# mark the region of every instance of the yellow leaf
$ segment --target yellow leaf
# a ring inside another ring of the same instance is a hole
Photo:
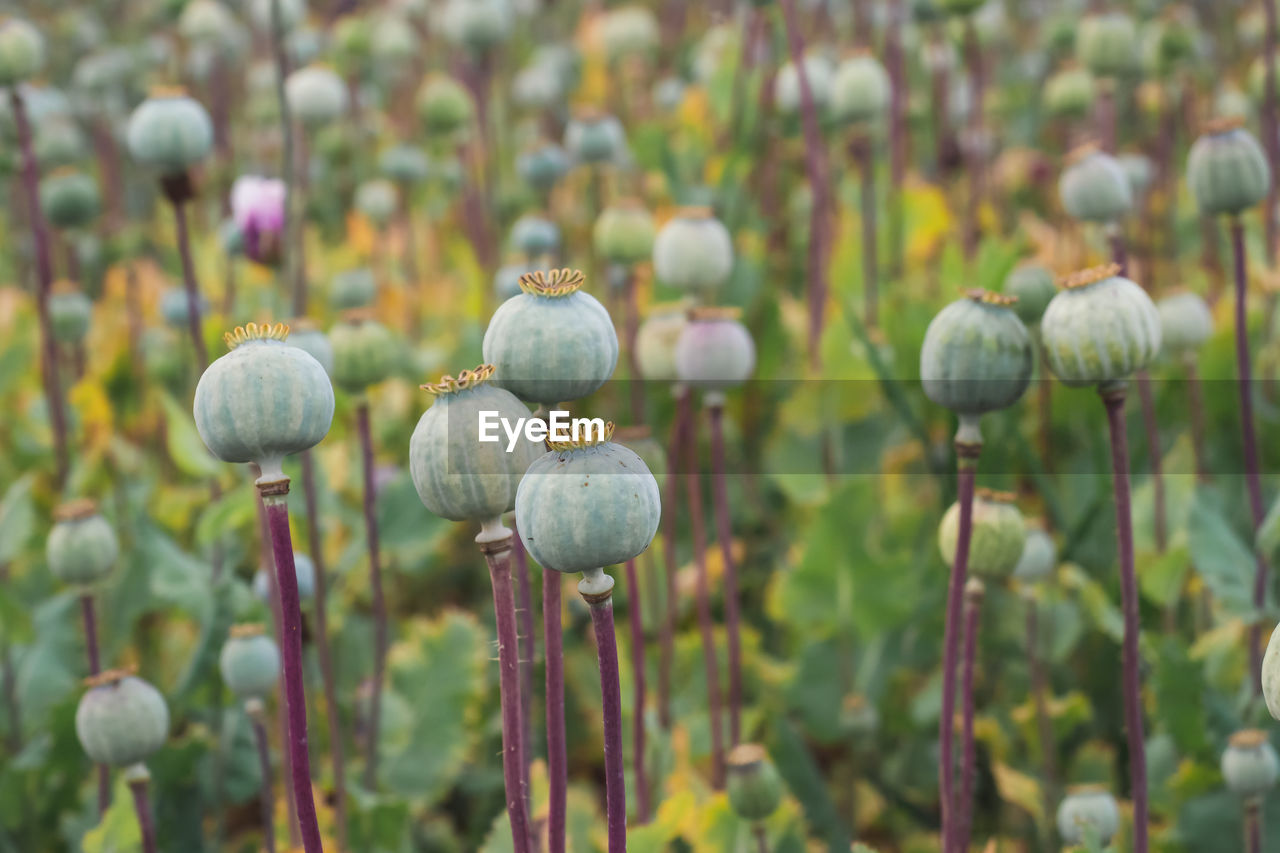
[[[1013,804],[1024,810],[1037,822],[1044,819],[1043,794],[1039,782],[1031,776],[1022,773],[1000,762],[992,764],[993,775],[1002,800]]]

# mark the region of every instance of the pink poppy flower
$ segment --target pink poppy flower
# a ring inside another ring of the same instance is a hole
[[[232,217],[242,236],[245,255],[256,263],[273,266],[280,262],[284,246],[285,211],[287,191],[283,181],[255,176],[242,176],[235,181],[231,193]]]

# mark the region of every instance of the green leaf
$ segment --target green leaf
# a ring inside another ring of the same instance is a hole
[[[238,532],[252,538],[257,521],[257,504],[254,487],[246,481],[242,485],[224,493],[219,499],[205,508],[200,514],[196,527],[195,541],[199,546],[206,547],[223,538]]]
[[[1224,500],[1211,487],[1203,487],[1197,490],[1188,521],[1188,542],[1192,563],[1213,594],[1216,603],[1231,615],[1250,616],[1253,612],[1251,588],[1256,562],[1252,551],[1232,528],[1220,510]]]
[[[796,728],[790,721],[780,720],[773,730],[773,747],[770,751],[781,775],[791,792],[800,802],[806,817],[817,835],[825,839],[830,850],[848,850],[852,842],[845,823],[831,798],[821,772]]]
[[[132,794],[122,772],[117,774],[117,782],[113,792],[112,803],[98,825],[84,836],[82,846],[83,853],[137,853],[142,843],[141,831],[134,808]]]
[[[162,393],[160,397],[166,418],[165,431],[166,448],[173,463],[187,476],[197,479],[209,479],[224,470],[222,464],[211,455],[196,430],[191,412],[176,402],[170,395]]]
[[[34,504],[32,496],[33,474],[27,474],[11,484],[0,501],[0,567],[13,561],[20,553],[34,531],[36,517]]]
[[[1203,697],[1206,690],[1200,665],[1190,658],[1184,644],[1177,637],[1167,636],[1158,645],[1158,660],[1154,675],[1153,683],[1162,723],[1184,754],[1196,754],[1208,748],[1206,737],[1207,721]]]
[[[1177,547],[1160,554],[1138,555],[1138,578],[1142,594],[1153,603],[1161,607],[1168,607],[1178,599],[1184,586],[1187,573],[1190,568],[1190,558],[1188,550],[1184,547]]]

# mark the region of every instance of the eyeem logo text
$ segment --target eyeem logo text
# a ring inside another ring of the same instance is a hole
[[[504,433],[507,439],[506,452],[512,452],[521,436],[532,442],[550,441],[580,443],[605,441],[606,423],[602,418],[572,418],[569,412],[561,410],[551,410],[546,420],[530,417],[511,420],[502,416],[498,411],[483,410],[479,412],[478,429],[479,441],[483,443],[499,443]]]

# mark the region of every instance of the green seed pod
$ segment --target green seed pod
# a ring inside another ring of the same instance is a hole
[[[1157,304],[1160,320],[1162,345],[1164,353],[1175,358],[1183,358],[1194,355],[1213,334],[1213,317],[1212,312],[1205,300],[1195,293],[1185,291],[1161,299]]]
[[[1263,795],[1274,786],[1280,774],[1280,758],[1269,741],[1266,732],[1254,728],[1235,732],[1230,738],[1228,746],[1222,755],[1220,765],[1221,771],[1228,788],[1234,793],[1246,798]]]
[[[412,61],[421,47],[417,34],[409,22],[395,12],[382,13],[374,24],[372,39],[373,58],[381,71],[395,73],[402,69]]]
[[[1150,187],[1154,177],[1155,168],[1150,158],[1142,154],[1134,152],[1121,153],[1117,158],[1125,174],[1130,186],[1132,196],[1136,199],[1140,199]]]
[[[194,44],[222,44],[228,33],[238,26],[233,15],[227,6],[219,0],[192,0],[183,7],[178,23],[178,30],[183,39]]]
[[[447,136],[455,134],[469,126],[473,120],[475,107],[470,95],[464,86],[456,80],[443,74],[433,73],[426,77],[416,96],[416,104],[420,119],[429,133]]]
[[[452,42],[475,52],[487,51],[506,41],[510,36],[514,13],[509,0],[448,0],[442,15],[442,30]]]
[[[483,358],[497,369],[495,382],[521,399],[548,405],[580,399],[594,392],[612,376],[617,364],[619,345],[613,324],[606,309],[592,296],[581,289],[585,279],[580,272],[565,269],[530,273],[519,280],[523,293],[503,303],[493,315],[482,342]]]
[[[1228,118],[1211,122],[1206,131],[1193,145],[1188,155],[1187,180],[1200,211],[1205,214],[1235,216],[1252,207],[1265,198],[1268,193],[1272,175],[1265,154],[1255,138],[1246,130],[1241,120]]]
[[[493,442],[480,441],[481,412],[488,412],[513,424],[529,417],[529,410],[511,393],[489,382],[495,368],[484,364],[474,371],[464,370],[457,379],[448,375],[435,384],[421,386],[436,398],[420,419],[410,440],[410,472],[418,494],[428,511],[450,520],[489,523],[514,508],[517,488],[525,471],[541,453],[541,447],[521,433],[508,453],[506,435]]]
[[[315,584],[315,572],[314,563],[308,555],[295,551],[294,555],[295,567],[295,577],[301,601],[306,602],[314,596]],[[266,571],[259,570],[254,574],[253,585],[254,595],[261,601],[269,607],[272,603],[272,579]]]
[[[526,261],[521,260],[502,266],[495,274],[493,285],[494,292],[499,301],[503,302],[521,294],[520,279],[527,274],[534,272],[538,267]]]
[[[1003,286],[1003,293],[1018,300],[1012,305],[1013,310],[1027,327],[1038,324],[1046,308],[1057,292],[1056,282],[1052,272],[1043,266],[1032,262],[1015,267],[1006,277]]]
[[[626,197],[603,209],[595,224],[593,235],[596,252],[611,263],[633,266],[651,259],[656,236],[656,228],[651,214],[640,200]]]
[[[377,283],[373,271],[367,268],[355,268],[338,273],[333,277],[330,287],[330,306],[339,311],[367,307],[375,302],[377,291]]]
[[[753,822],[767,819],[779,808],[784,791],[782,779],[763,748],[759,744],[743,743],[733,748],[726,759],[728,796],[732,809],[739,818]]]
[[[285,81],[287,102],[290,113],[306,126],[314,128],[338,120],[347,109],[348,93],[346,85],[340,76],[330,68],[320,65],[311,65],[292,72]]]
[[[1084,844],[1091,837],[1105,847],[1119,830],[1120,822],[1119,810],[1113,795],[1102,787],[1082,786],[1071,790],[1060,804],[1057,813],[1057,827],[1063,842],[1070,845]]]
[[[1171,74],[1196,58],[1197,50],[1197,23],[1190,7],[1170,6],[1163,17],[1150,22],[1143,32],[1143,58],[1145,67],[1154,74],[1162,77]]]
[[[425,152],[416,146],[408,144],[397,144],[383,151],[379,158],[379,170],[384,177],[402,186],[412,186],[423,182],[430,176],[430,162]]]
[[[658,22],[652,11],[644,6],[630,5],[614,8],[607,13],[601,27],[600,37],[606,57],[612,62],[619,62],[630,57],[651,55],[659,45],[661,38]]]
[[[356,210],[378,227],[385,227],[392,221],[400,207],[399,191],[391,181],[384,179],[373,179],[361,183],[356,190],[354,202]]]
[[[260,31],[270,33],[273,29],[274,7],[278,6],[282,25],[286,32],[294,30],[305,22],[307,14],[307,0],[251,0],[248,5],[251,20]]]
[[[511,229],[510,242],[512,248],[528,257],[533,258],[556,253],[560,246],[561,237],[559,226],[544,214],[526,214],[517,219]]]
[[[744,383],[754,372],[757,351],[750,333],[738,319],[740,313],[737,309],[700,307],[689,310],[688,320],[676,344],[675,359],[677,377],[680,382],[702,391],[709,406],[723,404],[725,392]]]
[[[86,228],[98,215],[100,208],[100,200],[97,183],[92,177],[69,167],[57,171],[42,180],[39,187],[40,206],[48,220],[53,226],[64,229]]]
[[[672,382],[677,381],[677,372],[675,354],[678,342],[688,321],[688,307],[685,302],[653,306],[647,318],[639,325],[636,339],[637,355],[641,376],[647,380],[657,382],[663,381]]]
[[[1119,267],[1112,265],[1083,271],[1071,277],[1046,310],[1041,322],[1041,336],[1049,367],[1064,384],[1075,387],[1117,384],[1148,366],[1158,354],[1161,346],[1161,331],[1159,314],[1151,300],[1139,285],[1119,275]]]
[[[829,104],[830,115],[838,122],[851,123],[866,123],[874,121],[884,115],[888,107],[891,91],[890,79],[882,64],[864,49],[846,59],[837,67],[832,80]]]
[[[1036,583],[1050,576],[1058,565],[1058,550],[1053,538],[1046,530],[1043,521],[1038,519],[1029,519],[1026,523],[1026,537],[1022,553],[1013,571],[1013,577],[1024,583]]]
[[[701,298],[709,297],[729,280],[734,266],[734,246],[728,230],[713,214],[709,207],[685,207],[677,210],[674,217],[659,230],[653,248],[654,271],[657,278],[667,285],[678,288]]]
[[[162,291],[160,301],[161,316],[168,325],[175,328],[186,329],[189,323],[188,315],[189,309],[188,295],[182,287],[171,287]],[[208,301],[202,294],[197,296],[197,312],[199,316],[203,316],[210,310]]]
[[[930,400],[962,416],[976,416],[1010,406],[1022,396],[1030,382],[1034,362],[1030,334],[1012,307],[1012,298],[980,290],[971,290],[967,296],[948,305],[932,320],[926,331],[920,357],[920,373],[925,394]]]
[[[92,315],[92,303],[88,297],[71,283],[66,281],[55,284],[48,301],[48,308],[54,337],[58,342],[66,344],[76,344],[83,341],[88,331]]]
[[[86,587],[105,579],[114,566],[119,550],[116,535],[105,518],[98,513],[97,506],[92,500],[80,499],[60,505],[54,512],[55,521],[46,543],[46,557],[50,571],[60,582],[77,587]]]
[[[77,163],[85,158],[87,150],[84,135],[72,121],[55,119],[44,122],[36,128],[33,141],[37,161],[43,168],[55,170],[70,166]]]
[[[78,738],[86,754],[96,763],[116,767],[126,767],[143,762],[160,749],[168,738],[169,712],[164,698],[154,686],[124,670],[110,670],[85,680],[90,689],[81,697],[76,712],[75,725]]]
[[[615,117],[595,109],[579,109],[568,123],[565,132],[564,148],[574,163],[590,165],[621,162],[627,155],[627,141],[622,125]]]
[[[45,64],[45,48],[43,36],[33,25],[24,20],[13,18],[5,18],[0,21],[0,87],[11,87],[29,80],[39,74]]]
[[[1088,70],[1078,66],[1069,65],[1051,76],[1046,82],[1042,95],[1044,105],[1049,114],[1058,118],[1078,119],[1089,115],[1093,108],[1095,97],[1095,88],[1093,76]]]
[[[1124,77],[1136,70],[1140,57],[1137,29],[1133,20],[1129,15],[1118,12],[1088,15],[1080,21],[1076,41],[1076,51],[1079,61],[1097,77]]]
[[[360,72],[367,68],[373,52],[373,28],[368,18],[357,14],[346,14],[332,26],[331,45],[334,53],[342,68],[351,72]]]
[[[344,313],[341,320],[330,331],[329,338],[333,353],[333,381],[348,394],[363,394],[369,386],[380,383],[390,376],[395,365],[399,349],[397,340],[387,327],[377,321],[369,311],[362,309],[354,309]]]
[[[266,697],[275,687],[281,671],[281,659],[279,650],[274,640],[265,635],[262,625],[235,625],[231,629],[229,638],[222,648],[219,658],[219,666],[224,683],[240,700]]]
[[[561,105],[564,98],[561,77],[557,69],[545,64],[533,63],[520,70],[515,76],[512,82],[512,99],[516,105],[531,112],[551,110]]]
[[[1075,149],[1068,157],[1068,163],[1059,180],[1059,192],[1062,203],[1068,214],[1082,221],[1108,224],[1116,222],[1131,211],[1134,203],[1132,189],[1124,169],[1116,159],[1091,144]]]
[[[597,570],[633,559],[648,548],[657,531],[661,513],[661,500],[657,481],[638,455],[621,444],[612,443],[613,424],[606,424],[603,436],[581,437],[570,441],[546,440],[551,450],[532,463],[518,486],[515,508],[520,523],[519,534],[530,555],[546,570],[595,574]]]
[[[547,142],[525,151],[517,158],[517,170],[521,177],[530,187],[539,192],[548,192],[561,180],[568,171],[570,166],[568,155],[559,145]]]
[[[1000,493],[980,488],[975,495],[972,514],[972,538],[969,557],[969,569],[976,577],[996,581],[1008,577],[1018,564],[1023,554],[1027,538],[1026,521],[1014,502],[1017,497],[1010,493]],[[943,558],[949,566],[953,563],[957,548],[960,506],[956,502],[945,513],[939,528],[939,545]]]
[[[820,112],[826,110],[830,104],[833,80],[833,68],[831,62],[822,54],[812,52],[804,55],[803,64],[815,109]],[[780,116],[793,118],[799,115],[802,107],[802,93],[798,68],[794,63],[789,61],[779,69],[775,76],[774,91],[775,103]]]
[[[261,326],[251,323],[225,335],[230,350],[207,368],[197,384],[193,408],[197,429],[208,448],[218,458],[227,462],[257,462],[266,478],[283,476],[281,466],[284,457],[314,447],[329,431],[334,410],[334,391],[324,367],[304,350],[284,344],[289,328],[281,324]]]
[[[1261,671],[1261,683],[1262,693],[1269,712],[1274,719],[1280,720],[1280,625],[1277,625],[1270,637],[1263,659]],[[1277,514],[1274,504],[1268,518]],[[1275,525],[1276,521],[1271,521],[1271,526]]]
[[[158,170],[164,176],[185,174],[188,169],[204,160],[212,150],[213,138],[212,121],[203,106],[179,89],[162,89],[155,91],[135,109],[129,119],[126,136],[128,148],[133,159],[144,166]]]
[[[651,428],[645,425],[618,428],[615,433],[615,441],[631,450],[640,457],[661,487],[665,481],[665,473],[667,469],[667,458],[665,449],[661,443],[654,438]]]
[[[334,352],[333,347],[328,338],[313,322],[305,318],[297,318],[290,323],[290,334],[287,343],[306,352],[317,360],[331,377],[334,372]]]

